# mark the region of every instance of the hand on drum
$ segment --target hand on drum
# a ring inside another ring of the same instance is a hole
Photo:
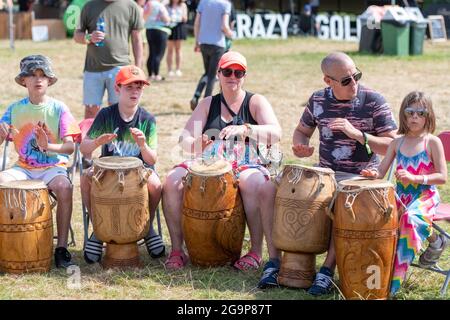
[[[314,151],[314,147],[306,145],[301,144],[297,144],[297,145],[292,146],[292,148],[294,155],[300,158],[313,156],[312,155]]]
[[[48,132],[46,124],[39,121],[37,126],[35,128],[36,141],[40,151],[42,152],[46,152],[48,148],[48,137],[47,132]]]
[[[99,146],[109,143],[114,140],[117,136],[117,134],[111,133],[106,133],[101,135],[94,140],[96,145]]]
[[[378,170],[376,169],[364,169],[359,173],[363,176],[369,178],[374,178],[374,179],[378,178]]]
[[[219,138],[222,139],[228,139],[229,137],[236,136],[244,136],[248,129],[247,128],[245,125],[230,125],[221,130],[221,131],[219,134]]]
[[[214,142],[212,141],[214,140],[209,139],[208,135],[204,134],[203,135],[196,138],[194,142],[194,147],[196,150],[198,146],[201,145],[202,151],[209,145]]]
[[[355,140],[357,136],[360,135],[360,131],[353,126],[347,119],[343,118],[337,118],[328,124],[328,128],[332,130],[336,130],[341,131],[345,134],[350,138]]]
[[[400,169],[395,172],[395,176],[397,180],[404,184],[409,183],[417,183],[416,178],[416,176],[403,169]]]
[[[134,140],[139,147],[141,147],[145,146],[146,142],[146,138],[143,132],[140,130],[136,128],[130,128],[130,132]]]

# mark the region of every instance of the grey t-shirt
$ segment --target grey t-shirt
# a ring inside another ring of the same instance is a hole
[[[103,17],[105,22],[105,33],[104,46],[96,46],[93,44],[88,44],[87,49],[84,71],[97,72],[106,71],[118,66],[129,65],[131,62],[129,40],[132,30],[136,30],[143,29],[144,23],[141,11],[138,5],[133,0],[115,0],[111,1],[99,0],[91,0],[84,6],[80,15],[80,20],[77,29],[83,32],[87,31],[91,33],[97,29],[97,22],[99,17]]]
[[[231,9],[231,5],[229,1],[225,0],[201,0],[197,8],[197,12],[200,13],[200,26],[199,31],[198,40],[200,44],[206,44],[215,45],[221,47],[225,47],[225,38],[224,34],[222,30],[222,18],[224,14],[230,15]]]

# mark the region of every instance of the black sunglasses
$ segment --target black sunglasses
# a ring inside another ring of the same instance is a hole
[[[240,79],[245,76],[246,72],[245,70],[236,70],[229,68],[224,68],[226,69],[221,69],[219,70],[225,78],[226,77],[231,77],[234,71],[234,74],[235,78]]]
[[[428,113],[429,112],[425,109],[415,109],[407,107],[408,108],[405,108],[404,112],[406,116],[410,116],[410,117],[414,115],[415,112],[419,117],[425,117]]]
[[[345,77],[340,80],[334,79],[333,77],[329,76],[328,77],[333,80],[339,82],[344,87],[349,85],[352,81],[352,79],[356,82],[358,82],[362,77],[362,72],[357,68],[358,71],[350,76]]]

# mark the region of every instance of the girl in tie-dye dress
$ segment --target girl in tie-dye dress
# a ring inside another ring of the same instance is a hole
[[[445,184],[447,177],[447,170],[442,142],[437,137],[432,135],[435,129],[435,117],[430,99],[421,92],[413,91],[405,97],[400,108],[400,126],[398,134],[402,135],[390,144],[387,153],[378,170],[364,170],[360,173],[365,176],[384,177],[395,158],[397,163],[395,174],[397,181],[396,191],[397,195],[397,206],[401,215],[399,223],[399,235],[395,260],[393,278],[391,284],[391,294],[395,294],[399,290],[408,269],[416,255],[422,248],[423,241],[428,238],[429,246],[420,257],[419,263],[426,266],[431,266],[435,264],[447,245],[447,239],[432,233],[432,223],[439,200],[439,196],[436,185]]]

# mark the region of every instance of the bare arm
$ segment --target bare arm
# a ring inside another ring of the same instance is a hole
[[[196,49],[199,45],[199,41],[198,38],[199,34],[199,30],[201,21],[201,14],[197,12],[194,23],[194,29],[195,45]]]
[[[194,110],[185,127],[179,141],[181,148],[185,151],[191,154],[201,154],[205,146],[210,143],[211,140],[207,139],[204,136],[202,132],[207,120],[209,109],[211,102],[212,97],[210,96],[200,101],[198,105]]]
[[[188,18],[188,9],[186,4],[184,3],[186,2],[182,2],[181,7],[182,5],[182,22],[187,22]]]
[[[252,132],[250,137],[261,143],[269,145],[274,144],[280,141],[282,132],[280,125],[275,114],[271,105],[267,99],[263,95],[255,94],[252,98],[250,102],[250,111],[254,110],[254,117],[258,124],[259,125],[252,125]]]
[[[428,181],[427,184],[432,185],[439,185],[447,183],[448,176],[447,167],[445,157],[444,149],[441,141],[438,137],[432,136],[429,142],[429,146],[431,150],[431,156],[435,169],[435,173],[430,174],[426,176]],[[423,176],[417,176],[418,183],[423,183]]]
[[[393,140],[397,137],[396,132],[395,130],[383,133],[378,136],[370,135],[371,134],[366,134],[368,139],[368,143],[372,151],[377,154],[381,155],[385,155],[387,152],[389,146]],[[359,132],[352,138],[363,144],[365,143],[363,134],[360,130]]]
[[[144,162],[150,165],[154,165],[156,163],[157,159],[157,152],[149,147],[146,143],[144,146],[140,147],[140,151]]]
[[[396,155],[396,152],[400,138],[396,138],[398,139],[393,140],[388,147],[386,154],[382,161],[377,169],[378,173],[377,177],[381,179],[384,178],[387,172],[393,163],[394,160]]]
[[[84,138],[80,145],[80,152],[83,154],[90,154],[96,149],[104,144],[108,143],[115,139],[117,135],[113,133],[105,133],[107,134],[103,134],[98,137],[94,139],[92,139],[87,136]]]
[[[76,30],[73,37],[74,41],[80,44],[87,44],[90,42],[86,41],[86,32],[80,30]]]
[[[47,151],[48,151],[60,154],[65,154],[69,155],[73,153],[74,151],[74,144],[73,139],[71,136],[67,136],[63,138],[63,143],[61,144],[53,144],[49,143]]]
[[[229,22],[229,14],[224,14],[222,17],[222,30],[224,34],[227,38],[231,38],[233,37],[233,33],[230,27]]]
[[[143,43],[141,34],[141,30],[132,30],[131,34],[131,38],[133,53],[135,61],[135,65],[140,68],[142,68],[143,60]]]
[[[293,144],[294,146],[298,145],[302,145],[309,146],[309,142],[311,137],[315,130],[315,128],[312,128],[305,126],[300,120],[294,132],[293,137]]]

